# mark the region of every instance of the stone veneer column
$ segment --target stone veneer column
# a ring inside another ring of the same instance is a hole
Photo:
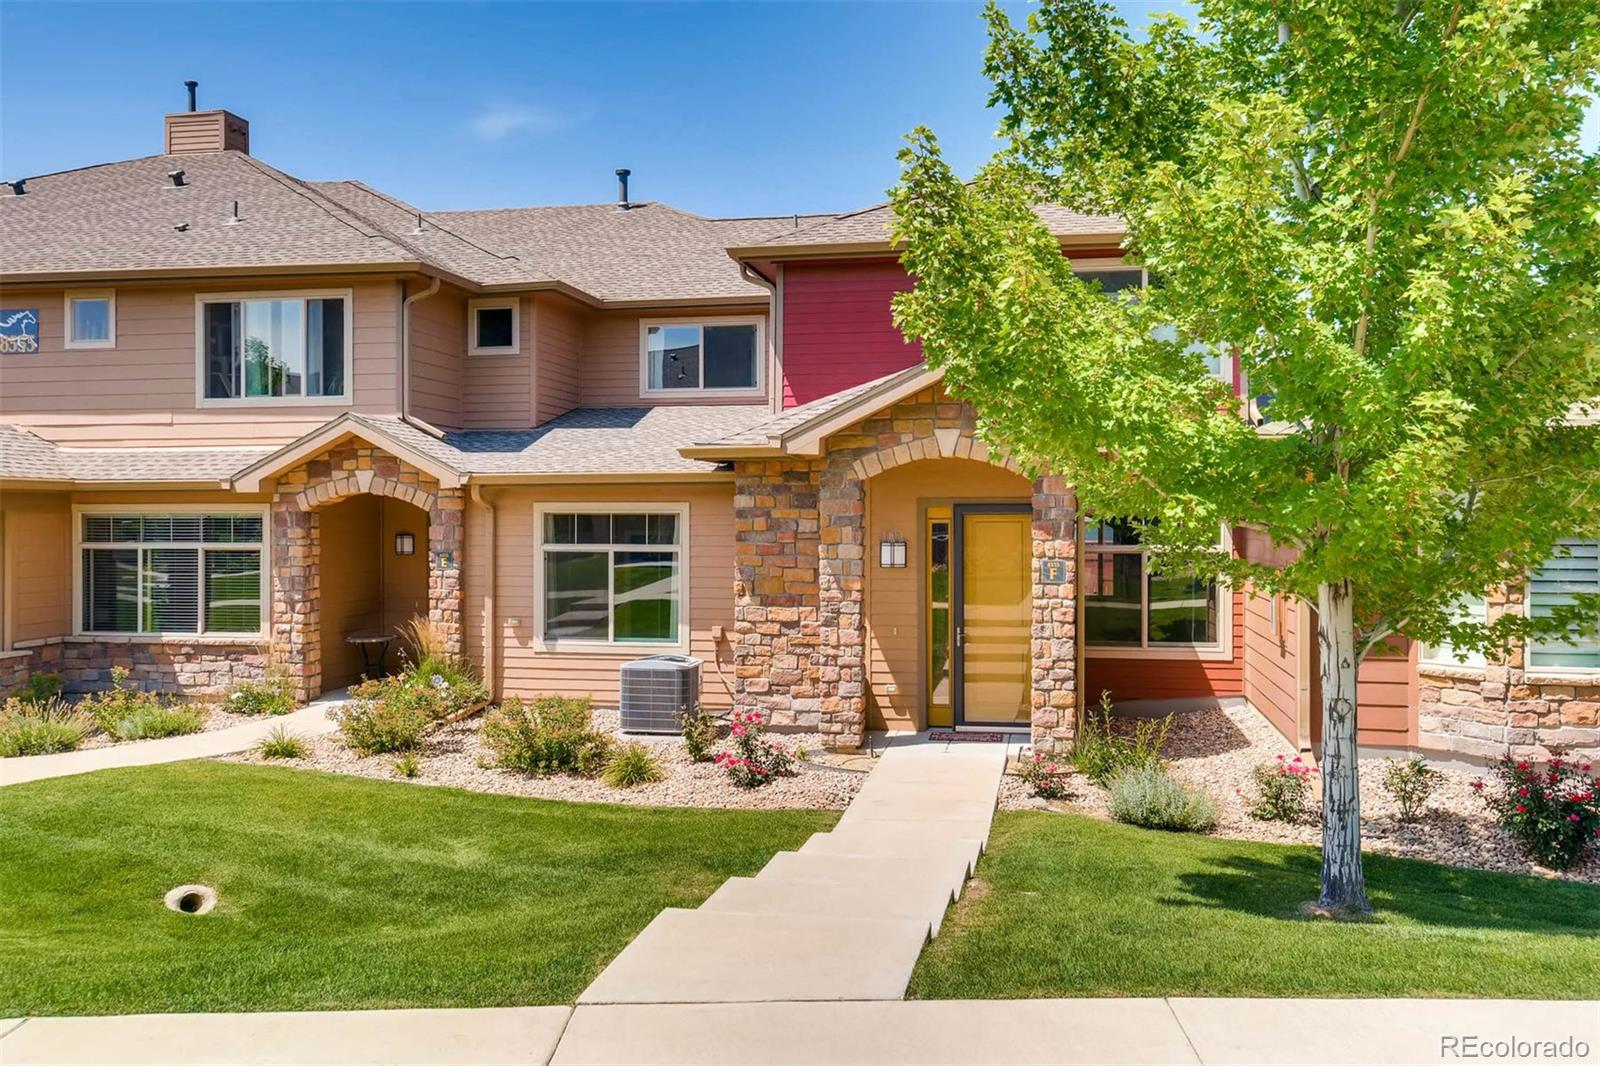
[[[819,462],[801,459],[774,461],[741,461],[736,464],[735,517],[734,706],[741,711],[759,711],[774,725],[816,728],[820,725],[821,695],[819,676],[823,636],[818,618]]]
[[[303,467],[280,478],[270,510],[271,536],[271,577],[272,643],[280,650],[284,668],[294,680],[297,699],[308,700],[320,695],[320,525],[318,512],[301,508],[297,496],[307,480]]]
[[[462,619],[463,592],[462,571],[464,544],[465,492],[461,489],[438,489],[433,498],[434,505],[429,511],[428,609],[430,621],[444,632],[449,653],[457,657],[464,653],[464,637]]]
[[[821,526],[818,568],[820,624],[823,642],[820,649],[821,731],[829,748],[852,749],[861,746],[866,721],[863,595],[865,540],[865,498],[862,480],[855,474],[846,455],[832,454],[822,476],[818,507]]]
[[[1077,513],[1073,494],[1062,478],[1049,475],[1035,480],[1032,498],[1033,517],[1032,538],[1033,571],[1031,735],[1035,747],[1046,750],[1070,747],[1077,725],[1077,606],[1078,576],[1076,538]],[[1045,583],[1042,575],[1047,561],[1064,563],[1064,581]]]

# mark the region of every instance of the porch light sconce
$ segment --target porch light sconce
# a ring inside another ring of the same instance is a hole
[[[903,568],[907,566],[907,546],[905,540],[896,534],[889,534],[880,541],[880,568]]]
[[[410,556],[415,554],[415,536],[408,532],[400,532],[395,535],[395,544],[394,548],[396,556]]]

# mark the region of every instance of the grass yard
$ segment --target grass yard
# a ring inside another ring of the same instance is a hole
[[[1149,831],[1072,814],[999,813],[977,878],[918,962],[909,995],[915,998],[1008,998],[1094,996],[1356,996],[1586,998],[1600,987],[1600,888],[1367,855],[1364,863],[1376,918],[1360,923],[1301,918],[1298,906],[1315,896],[1321,857],[1315,849]]]
[[[0,790],[0,1017],[169,1011],[243,1011],[561,1003],[571,1000],[662,907],[695,907],[729,876],[754,874],[775,851],[792,848],[837,820],[834,812],[659,809],[521,799],[275,768],[194,762],[74,776]],[[188,881],[215,885],[221,902],[210,916],[186,917],[163,909],[163,893]]]

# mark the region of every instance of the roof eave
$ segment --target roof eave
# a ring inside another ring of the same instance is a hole
[[[180,280],[197,277],[288,276],[320,275],[441,273],[449,278],[450,274],[426,263],[404,260],[391,262],[245,265],[232,265],[209,267],[155,268],[120,270],[90,270],[5,272],[6,284],[15,287],[27,284],[79,283],[105,281]]]
[[[774,244],[731,246],[727,249],[729,256],[737,260],[783,260],[899,256],[904,243],[885,239],[880,241],[800,244]],[[1063,248],[1103,248],[1110,242],[1120,247],[1127,234],[1125,227],[1101,232],[1057,234],[1057,239]]]
[[[235,473],[229,482],[237,492],[262,492],[261,483],[313,457],[348,436],[356,436],[382,447],[398,458],[435,478],[442,488],[457,488],[466,481],[463,472],[398,440],[382,429],[346,412]]]
[[[552,472],[530,473],[504,472],[479,472],[468,475],[469,482],[486,486],[549,485],[583,484],[686,483],[726,482],[734,479],[734,472],[719,470],[700,471],[587,472]]]

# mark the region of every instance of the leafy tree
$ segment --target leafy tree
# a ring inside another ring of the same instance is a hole
[[[969,184],[956,177],[926,128],[910,135],[893,201],[915,290],[897,299],[896,316],[956,394],[975,402],[984,433],[1030,467],[1068,474],[1089,513],[1140,516],[1155,563],[1287,594],[1316,606],[1321,664],[1324,793],[1321,905],[1331,910],[1365,910],[1355,748],[1358,663],[1396,636],[1492,651],[1514,640],[1596,624],[1597,605],[1586,597],[1542,620],[1506,616],[1487,626],[1459,620],[1460,598],[1522,579],[1552,554],[1557,538],[1600,533],[1600,430],[1580,422],[1600,390],[1600,161],[1577,145],[1583,110],[1597,83],[1600,13],[1591,0],[1395,0],[1292,4],[1278,0],[1202,0],[1198,34],[1174,15],[1157,18],[1142,39],[1096,0],[1045,0],[1021,28],[991,5],[986,63],[1004,146]],[[1109,298],[1075,275],[1041,218],[1060,207],[1122,216],[1129,247],[1155,279],[1143,293]],[[1223,558],[1211,547],[1221,526],[1255,527],[1298,554],[1282,569]],[[1253,425],[1232,389],[1207,373],[1206,354],[1235,356],[1253,394],[1270,396],[1270,426]]]

